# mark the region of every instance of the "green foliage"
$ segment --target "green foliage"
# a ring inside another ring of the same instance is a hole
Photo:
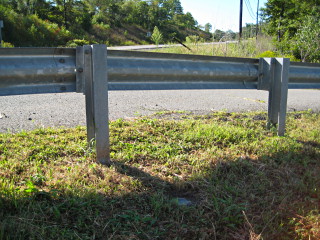
[[[267,24],[267,32],[276,37],[277,41],[276,45],[279,51],[283,54],[293,55],[296,58],[300,59],[301,61],[316,62],[320,62],[320,56],[319,52],[320,46],[319,40],[320,30],[319,21],[320,23],[320,2],[317,0],[290,0],[286,1],[278,0],[269,0],[263,10],[263,14]]]
[[[74,39],[72,40],[68,42],[67,42],[66,46],[69,47],[73,47],[87,45],[93,44],[94,43],[90,43],[90,41],[82,39]]]
[[[277,54],[275,52],[271,51],[267,50],[269,51],[266,51],[262,53],[257,56],[259,58],[272,58],[277,57]]]
[[[150,43],[150,39],[146,33],[149,32],[156,26],[161,30],[163,41],[172,41],[174,37],[183,41],[187,35],[194,34],[200,34],[202,31],[197,27],[197,23],[191,13],[184,14],[179,0],[153,0],[148,2],[143,0],[108,0],[104,1],[96,0],[56,0],[52,1],[36,0],[25,1],[17,0],[10,1],[4,0],[0,2],[0,18],[5,21],[4,35],[4,40],[13,44],[18,47],[39,46],[66,46],[66,44],[74,39],[84,39],[91,42],[96,42],[103,43],[107,41],[112,45],[117,44],[124,44],[128,41],[135,43],[140,43],[144,41]],[[73,43],[71,46],[77,45],[77,43]],[[209,35],[205,32],[205,36]]]
[[[158,46],[160,42],[161,43],[163,40],[163,36],[161,32],[160,31],[157,26],[155,26],[153,32],[151,36],[151,40]]]
[[[186,39],[186,43],[191,44],[195,44],[199,42],[200,38],[199,36],[195,35],[189,35],[191,36],[187,36]]]
[[[71,33],[63,27],[59,27],[58,24],[47,21],[41,19],[35,15],[28,15],[26,16],[18,14],[14,11],[10,9],[4,7],[0,5],[0,18],[2,18],[5,23],[3,31],[3,37],[5,41],[8,41],[16,46],[26,46],[24,47],[33,46],[36,42],[36,46],[40,47],[43,46],[52,46],[65,45],[67,41],[71,38]]]
[[[225,33],[224,31],[217,29],[216,29],[214,33],[214,39],[217,41],[219,41],[224,37]]]
[[[7,48],[13,48],[14,46],[14,45],[8,42],[1,41],[3,42],[1,43],[2,47]]]
[[[308,61],[309,62],[313,62],[320,61],[320,13],[318,17],[318,18],[314,16],[307,16],[303,21],[303,25],[298,29],[296,34],[295,37],[295,46],[294,46],[299,52],[302,61],[304,62]]]
[[[319,239],[320,161],[320,117],[318,113],[304,112],[293,112],[288,114],[286,137],[277,137],[275,132],[265,130],[266,113],[238,113],[216,112],[203,116],[192,115],[182,111],[161,112],[151,118],[140,118],[128,121],[119,119],[110,123],[110,139],[113,164],[109,167],[97,163],[93,152],[87,148],[86,129],[82,127],[71,129],[41,129],[13,134],[0,133],[0,239],[103,239],[107,236],[116,239],[299,239]],[[190,203],[183,205],[181,199]]]
[[[204,27],[205,31],[206,32],[210,32],[212,29],[212,25],[210,23],[206,23]]]
[[[217,28],[213,34],[214,40],[217,41],[228,41],[235,40],[237,36],[238,35],[231,30],[225,31],[223,31],[218,29]]]
[[[136,45],[135,42],[131,41],[127,41],[123,42],[124,47],[125,46],[129,46]]]
[[[257,40],[255,39],[249,39],[245,41],[237,42],[229,43],[231,42],[224,42],[209,44],[204,44],[200,43],[196,44],[191,40],[193,38],[187,38],[186,44],[191,50],[184,47],[174,47],[159,49],[155,50],[158,52],[172,53],[185,54],[208,55],[214,56],[237,57],[244,57],[251,58],[268,57],[273,56],[290,58],[292,62],[297,60],[294,56],[286,54],[282,54],[274,50],[271,51],[267,49],[274,49],[272,42],[270,37],[265,37],[259,36]]]

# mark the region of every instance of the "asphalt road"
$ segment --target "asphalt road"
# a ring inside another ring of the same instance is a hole
[[[268,93],[264,91],[250,90],[173,90],[169,91],[113,91],[109,92],[109,112],[110,120],[114,120],[120,118],[128,119],[140,116],[150,115],[158,112],[180,110],[189,111],[199,114],[204,114],[221,110],[231,112],[262,111],[267,111]],[[23,130],[29,130],[41,127],[72,127],[80,125],[85,125],[85,102],[84,95],[75,93],[63,93],[61,94],[50,94],[7,96],[0,97],[0,132],[17,132]],[[313,111],[320,112],[320,90],[289,90],[288,107],[288,111],[296,111],[312,109]]]

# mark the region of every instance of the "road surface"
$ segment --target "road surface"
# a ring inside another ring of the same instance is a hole
[[[120,118],[129,119],[141,116],[149,115],[163,111],[173,111],[177,110],[190,111],[197,114],[205,114],[215,111],[241,112],[252,111],[267,111],[268,92],[264,91],[250,90],[172,90],[168,91],[109,91],[109,112],[110,120],[114,120]],[[0,132],[17,132],[23,130],[29,130],[42,127],[72,127],[80,125],[85,125],[85,102],[84,95],[77,93],[62,93],[60,94],[50,94],[7,96],[0,97]],[[312,109],[313,111],[320,112],[320,90],[289,90],[288,107],[288,111],[296,111]]]

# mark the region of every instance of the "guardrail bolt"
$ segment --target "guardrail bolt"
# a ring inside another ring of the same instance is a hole
[[[61,63],[65,63],[65,59],[59,59],[60,64]]]
[[[82,69],[81,67],[76,70],[80,73],[84,72],[83,71],[83,67]]]

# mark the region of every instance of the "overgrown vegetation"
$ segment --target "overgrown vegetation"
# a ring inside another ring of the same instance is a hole
[[[268,0],[263,11],[263,15],[266,22],[265,27],[267,33],[276,39],[275,44],[278,50],[283,54],[289,54],[294,56],[302,61],[313,62],[320,62],[320,0]]]
[[[17,0],[0,0],[0,19],[4,21],[3,35],[4,41],[12,44],[17,47],[40,46],[74,46],[68,44],[69,42],[76,43],[82,43],[81,40],[90,43],[101,43],[109,45],[145,44],[151,42],[150,34],[156,25],[162,33],[164,41],[170,41],[174,38],[184,41],[186,36],[194,34],[200,35],[205,38],[210,38],[210,34],[201,30],[198,26],[196,21],[190,13],[184,13],[179,0],[153,0],[149,1],[137,0],[108,0],[104,1],[94,0],[66,0],[62,1],[56,0],[52,1],[38,0],[23,1]]]
[[[15,0],[0,0],[0,19],[4,21],[3,35],[4,39],[3,47],[48,46],[65,46],[72,47],[84,44],[101,43],[109,46],[118,45],[148,44],[154,42],[158,45],[161,42],[192,42],[207,41],[226,42],[238,39],[238,34],[230,30],[224,31],[217,29],[211,34],[212,26],[210,22],[201,27],[189,12],[185,13],[179,0],[108,0],[104,1],[94,0],[69,0],[59,1],[31,0],[27,1]],[[247,23],[243,29],[242,40],[256,38],[257,30],[261,37],[272,37],[274,47],[265,50],[275,52],[274,56],[288,56],[293,59],[305,62],[320,62],[320,0],[268,0],[262,9],[261,14],[262,18],[258,26],[252,23]],[[156,35],[151,34],[156,27]],[[159,41],[156,37],[162,36]],[[243,48],[240,43],[239,49]],[[217,54],[222,56],[228,54]]]
[[[168,48],[157,49],[151,51],[169,53],[183,54],[187,54],[206,55],[213,56],[236,57],[252,58],[277,57],[283,57],[290,58],[291,61],[300,61],[293,56],[294,55],[283,54],[277,50],[272,41],[272,37],[260,36],[256,39],[254,38],[248,39],[244,41],[238,42],[222,42],[218,43],[214,42],[210,43],[206,43],[202,40],[194,36],[188,36],[185,46],[175,46]]]
[[[320,161],[320,117],[318,113],[304,112],[289,113],[286,137],[277,137],[274,131],[265,131],[266,113],[232,113],[216,112],[206,116],[195,116],[181,112],[174,115],[178,120],[171,119],[172,114],[160,113],[153,118],[142,118],[130,121],[120,119],[111,123],[111,154],[114,164],[110,167],[102,166],[95,162],[95,154],[87,149],[85,128],[63,129],[39,129],[34,131],[0,135],[0,239],[252,239],[319,239]]]

